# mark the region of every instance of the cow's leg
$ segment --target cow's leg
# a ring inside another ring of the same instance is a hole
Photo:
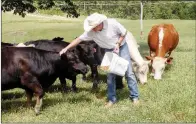
[[[41,97],[38,95],[37,94],[36,99],[35,112],[37,116],[40,112],[40,110],[42,106],[42,101],[43,97]]]
[[[154,52],[150,50],[150,56],[153,57],[155,56],[155,53]],[[150,74],[150,76],[154,76],[154,69],[152,67],[152,70]],[[151,68],[152,66],[152,59],[151,61]]]
[[[33,95],[33,91],[29,89],[25,89],[27,97],[27,107],[31,107],[31,104]]]
[[[38,115],[40,111],[40,109],[42,105],[42,100],[44,93],[44,92],[41,85],[40,84],[35,76],[34,76],[30,73],[26,72],[22,77],[21,75],[21,81],[22,85],[26,86],[28,88],[34,92],[36,97],[36,101],[35,110],[36,115]]]
[[[76,76],[72,76],[72,91],[77,92],[76,81]]]
[[[93,83],[92,90],[94,90],[98,88],[98,76],[97,65],[90,65],[92,75],[93,79]]]
[[[123,89],[124,88],[123,81],[122,82],[123,77],[119,76],[116,76],[116,89]]]
[[[62,87],[62,91],[67,91],[67,88],[68,90],[66,83],[67,85],[66,81],[65,76],[59,76],[59,79]]]

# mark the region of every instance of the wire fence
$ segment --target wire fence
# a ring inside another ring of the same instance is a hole
[[[196,2],[194,1],[157,1],[153,2],[153,1],[148,2],[144,1],[145,2],[137,1],[95,1],[91,2],[87,1],[82,1],[78,2],[75,2],[75,5],[77,5],[79,10],[82,15],[89,15],[95,12],[98,12],[106,15],[110,17],[110,16],[116,18],[124,18],[129,19],[140,20],[140,27],[141,33],[140,35],[142,39],[143,35],[143,19],[194,19],[196,15]]]
[[[83,15],[88,15],[95,12],[99,12],[105,14],[105,15],[119,18],[134,19],[139,19],[141,14],[141,4],[142,2],[143,12],[144,12],[143,17],[145,19],[195,19],[196,7],[196,2],[194,1],[159,1],[154,2],[150,1],[150,2],[133,1],[129,2],[125,1],[90,1],[78,1],[74,3],[78,8],[79,12]]]
[[[75,2],[74,4],[84,9],[85,11],[86,9],[87,8],[91,6],[97,6],[101,8],[104,6],[131,6],[140,5],[141,2],[139,1],[132,2],[120,1],[117,3],[107,3],[109,2],[104,3],[102,3],[106,1],[94,1],[94,3],[89,3],[89,1],[84,1],[82,2]],[[161,5],[159,4],[165,5],[169,3],[170,4],[178,4],[183,3],[179,1],[159,1],[157,2],[142,2],[143,4],[143,6],[148,5],[154,6],[157,5]],[[195,3],[195,1],[183,1],[184,4],[185,3]],[[120,3],[121,2],[123,3]]]

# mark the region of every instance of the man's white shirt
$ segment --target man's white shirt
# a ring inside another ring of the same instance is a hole
[[[81,36],[80,34],[79,39],[83,41],[87,41],[94,40],[100,47],[110,49],[114,48],[120,37],[120,36],[124,36],[125,35],[127,31],[124,27],[123,25],[122,25],[114,19],[108,19],[104,21],[103,22],[103,29],[100,31],[95,32],[91,30],[92,31],[86,32],[84,32]],[[121,44],[122,46],[125,42],[126,38],[124,38]]]

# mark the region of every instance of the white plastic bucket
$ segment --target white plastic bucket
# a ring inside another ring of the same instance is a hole
[[[104,56],[102,61],[101,66],[100,68],[105,71],[109,73],[112,73],[120,76],[124,76],[126,71],[127,71],[128,66],[129,62],[123,58],[112,52],[106,52]]]

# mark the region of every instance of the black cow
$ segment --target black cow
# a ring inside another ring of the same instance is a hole
[[[14,44],[10,43],[1,42],[1,47],[12,46],[14,46]]]
[[[99,65],[97,60],[98,58],[94,55],[96,55],[95,52],[96,54],[96,49],[98,46],[97,44],[90,42],[82,41],[84,42],[81,42],[77,45],[78,55],[83,63],[90,66],[91,70],[91,76],[93,79],[93,85],[92,89],[97,89],[98,85],[98,75],[97,66]],[[64,38],[58,37],[56,37],[51,40],[58,41],[63,41]],[[86,79],[85,73],[83,76],[83,79]]]
[[[35,109],[36,115],[39,114],[41,106],[42,106],[42,98],[44,94],[44,89],[48,88],[50,86],[55,82],[56,78],[61,76],[60,75],[63,73],[75,72],[80,73],[85,73],[87,72],[87,68],[84,64],[80,62],[78,57],[76,55],[73,50],[70,50],[61,56],[60,56],[58,52],[54,52],[36,49],[32,47],[5,47],[1,48],[1,57],[2,55],[1,62],[1,86],[2,90],[8,90],[14,88],[24,88],[27,94],[27,101],[28,105],[29,105],[33,95],[34,93],[36,96],[36,102]]]
[[[82,41],[84,42],[78,43],[80,44],[76,47],[78,51],[78,54],[80,58],[83,63],[90,66],[91,70],[91,77],[92,77],[94,82],[93,85],[93,89],[96,89],[98,84],[98,75],[97,66],[99,61],[97,59],[98,57],[95,58],[95,55],[96,49],[98,45],[94,43],[88,42]],[[65,38],[60,37],[56,37],[51,40],[59,42],[59,41],[66,42],[62,40]],[[83,75],[83,79],[86,79],[86,77],[87,76]]]
[[[82,42],[77,46],[81,46],[82,49],[80,50],[85,51],[85,50],[87,51],[87,48],[93,49],[94,51],[94,58],[96,61],[95,63],[94,61],[89,63],[88,61],[89,61],[87,57],[86,60],[84,60],[82,59],[85,59],[85,56],[88,56],[88,52],[81,52],[80,51],[81,55],[79,55],[81,59],[84,63],[89,65],[93,65],[95,66],[91,66],[91,75],[93,78],[95,82],[94,83],[94,84],[98,84],[98,75],[97,66],[100,65],[101,65],[102,60],[105,53],[105,49],[100,47],[93,41],[84,41]],[[116,79],[116,89],[122,89],[124,86],[122,81],[122,77],[117,75],[115,81]],[[52,39],[55,41],[61,41],[65,38],[60,37],[56,37]],[[85,53],[87,55],[85,55],[81,53]],[[84,75],[83,77],[85,77]],[[93,64],[90,64],[91,63]]]
[[[95,72],[91,75],[93,75],[93,80],[94,78],[93,85],[93,89],[96,89],[98,84],[97,77],[98,74],[97,69],[97,65],[93,55],[93,49],[90,49],[94,47],[87,47],[86,45],[82,44],[81,44],[76,47],[72,49],[75,49],[79,58],[84,64],[89,65],[90,65],[92,72]],[[52,39],[54,40],[39,40],[26,42],[23,44],[27,45],[34,44],[35,47],[39,49],[55,51],[55,52],[59,52],[64,48],[69,45],[69,43],[61,40],[64,38],[60,39],[59,37],[57,38]],[[71,78],[66,76],[62,80],[60,79],[61,82],[65,82],[65,78],[71,79],[72,81],[72,88],[73,86],[75,87],[74,90],[76,90],[75,84],[76,80],[76,75],[73,75]]]

